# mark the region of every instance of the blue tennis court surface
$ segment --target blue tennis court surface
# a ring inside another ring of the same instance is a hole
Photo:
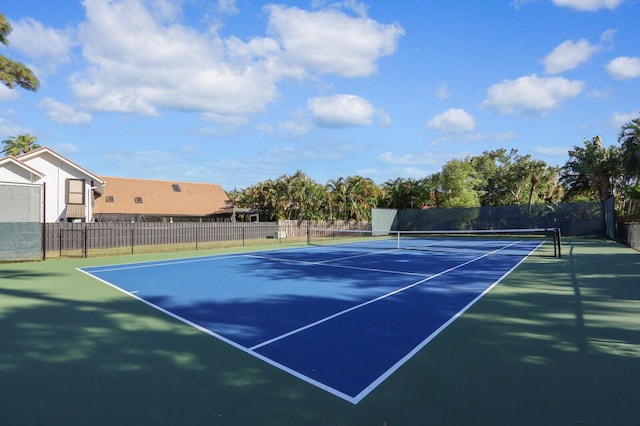
[[[313,247],[85,268],[82,271],[162,311],[333,394],[356,404],[395,371],[525,259],[542,242],[528,241],[494,241],[484,253],[431,252],[389,249],[375,250],[351,246]],[[522,255],[502,255],[517,246]]]

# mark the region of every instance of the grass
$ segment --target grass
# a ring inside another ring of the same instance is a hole
[[[388,425],[637,425],[640,413],[637,397],[640,392],[640,253],[613,243],[594,240],[565,240],[562,259],[531,257],[360,403],[356,406],[326,393],[75,271],[76,267],[220,253],[224,250],[122,256],[4,264],[0,265],[0,396],[3,425],[63,424],[68,425]]]

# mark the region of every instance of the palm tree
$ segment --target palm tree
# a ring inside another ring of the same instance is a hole
[[[332,219],[343,220],[347,218],[344,211],[347,201],[348,195],[347,182],[345,178],[341,177],[337,179],[329,180],[324,190],[327,192],[329,201],[329,218]]]
[[[623,152],[625,170],[629,176],[632,176],[639,180],[640,176],[640,118],[632,120],[623,126],[619,135],[618,141],[621,145]]]
[[[603,147],[600,136],[596,136],[590,140],[584,140],[584,147],[574,146],[574,149],[569,151],[569,159],[564,167],[561,179],[568,189],[568,196],[580,194],[590,195],[599,201],[604,218],[605,206],[605,200],[617,192],[624,190],[621,186],[622,166],[619,160],[622,151],[617,146]]]
[[[386,201],[387,207],[398,209],[409,209],[419,207],[421,202],[420,198],[422,193],[420,189],[420,183],[411,178],[395,178],[397,179],[386,181],[383,185],[383,189],[386,193]]]
[[[2,151],[4,155],[11,156],[15,156],[19,155],[23,153],[27,153],[36,149],[41,148],[41,146],[36,143],[37,137],[29,135],[29,133],[15,137],[10,137],[2,141],[4,146]]]

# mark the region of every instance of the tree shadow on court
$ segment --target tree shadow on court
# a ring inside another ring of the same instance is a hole
[[[0,283],[0,400],[2,404],[2,423],[8,425],[270,425],[529,425],[636,425],[640,414],[636,399],[640,391],[640,324],[637,292],[639,253],[578,240],[566,243],[563,259],[533,259],[524,263],[356,406],[339,399],[94,280],[64,264],[13,265],[2,269]]]
[[[296,424],[325,424],[326,416],[317,409],[310,409],[304,402],[330,399],[326,394],[193,328],[165,316],[151,308],[101,285],[84,280],[65,294],[55,282],[49,281],[50,290],[17,288],[15,281],[9,286],[0,285],[0,339],[2,346],[0,353],[0,396],[3,425],[35,425],[48,424],[81,425],[172,425],[253,424],[278,425],[289,419]],[[95,286],[91,291],[81,286]]]
[[[49,277],[59,276],[59,274],[54,272],[47,272],[35,271],[31,269],[27,268],[19,269],[21,268],[12,268],[6,267],[6,269],[2,269],[2,264],[0,264],[0,280],[28,280]]]
[[[560,425],[565,424],[608,425],[636,425],[640,414],[637,402],[640,372],[640,334],[639,303],[634,299],[616,300],[610,289],[622,283],[630,287],[640,285],[638,265],[640,255],[625,249],[607,249],[596,242],[571,242],[562,261],[537,261],[525,263],[423,350],[363,402],[363,406],[382,407],[392,399],[404,400],[407,407],[423,407],[396,419],[400,425],[420,417],[422,424]]]

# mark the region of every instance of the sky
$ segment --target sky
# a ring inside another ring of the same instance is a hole
[[[301,171],[320,184],[349,175],[367,177],[379,184],[399,178],[421,179],[439,171],[446,162],[502,148],[560,167],[568,160],[568,150],[599,134],[606,146],[615,144],[622,125],[640,115],[640,0],[447,0],[399,1],[317,0],[272,2],[243,0],[23,0],[0,2],[0,9],[13,27],[8,47],[0,46],[0,54],[28,65],[41,81],[38,92],[0,87],[0,141],[27,133],[96,175],[220,184],[226,190],[240,189]]]

